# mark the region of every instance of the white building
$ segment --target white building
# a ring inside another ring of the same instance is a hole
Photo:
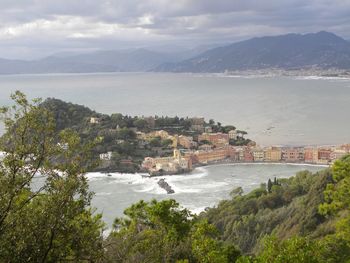
[[[344,156],[348,154],[347,151],[340,149],[335,149],[335,150],[331,152],[330,157],[331,160],[334,161],[340,159]]]
[[[112,152],[106,152],[108,153],[103,153],[99,155],[101,161],[102,160],[107,160],[105,161],[111,160],[112,156]]]
[[[263,162],[265,159],[265,154],[263,150],[259,148],[254,148],[252,151],[253,157],[255,162]]]
[[[173,173],[180,171],[182,169],[187,170],[191,170],[192,168],[192,164],[190,160],[182,157],[180,151],[176,149],[174,151],[174,155],[170,157],[162,157],[156,158],[146,157],[142,163],[142,167],[151,172],[163,170],[162,171]]]
[[[233,140],[237,139],[238,136],[236,130],[230,130],[228,133],[229,139],[235,139]]]
[[[91,117],[90,120],[91,125],[92,124],[96,124],[100,123],[100,119],[96,117]]]

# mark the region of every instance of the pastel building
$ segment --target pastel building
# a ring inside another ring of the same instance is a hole
[[[238,136],[236,130],[230,130],[228,133],[229,139],[233,139],[236,140]]]
[[[193,137],[180,135],[180,136],[177,137],[177,141],[179,145],[183,146],[185,148],[189,149],[193,147],[196,147],[197,145],[197,143],[193,141]]]
[[[157,172],[163,172],[171,174],[183,171],[188,171],[192,170],[192,161],[190,158],[182,157],[182,156],[179,150],[175,149],[174,152],[173,156],[167,157],[157,157],[159,158],[146,157],[143,162],[141,166],[146,170],[150,172],[151,174]]]
[[[203,141],[208,141],[212,144],[218,147],[222,147],[228,145],[229,143],[229,136],[228,134],[220,133],[204,133],[198,136],[198,142]]]
[[[205,122],[204,118],[200,117],[194,117],[189,119],[191,123],[191,130],[201,132],[205,131],[204,130],[204,126]]]
[[[264,149],[258,148],[253,148],[251,151],[253,156],[253,160],[256,162],[263,162],[265,159],[265,154],[263,150]]]
[[[266,149],[265,150],[265,161],[270,162],[276,162],[281,161],[282,155],[282,153],[281,148],[277,147],[270,147]]]
[[[191,158],[193,163],[194,164],[198,163],[202,164],[206,164],[211,162],[215,162],[229,158],[234,158],[235,154],[235,151],[233,147],[229,146],[225,147],[217,148],[214,149],[208,150],[200,150],[193,152],[189,152],[185,154],[185,157]]]
[[[331,149],[327,148],[319,148],[318,151],[318,159],[317,163],[322,164],[328,164],[331,160],[331,151],[332,153]]]
[[[304,159],[305,163],[317,163],[318,161],[318,149],[315,147],[308,147],[304,148]]]
[[[336,160],[340,159],[349,153],[346,150],[342,149],[336,149],[332,151],[330,155],[330,159],[332,162]]]
[[[286,147],[288,148],[283,148],[282,151],[281,160],[287,162],[299,162],[304,161],[305,156],[304,149],[303,147]]]

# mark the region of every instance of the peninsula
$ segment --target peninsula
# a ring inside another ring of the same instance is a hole
[[[300,146],[296,147],[284,146],[270,146],[262,147],[246,137],[248,132],[236,129],[234,125],[223,125],[219,122],[212,120],[207,121],[201,117],[133,116],[126,116],[118,113],[110,115],[101,114],[82,106],[55,99],[48,99],[41,105],[53,113],[57,124],[56,128],[58,132],[65,129],[71,129],[78,132],[83,141],[97,141],[93,151],[94,158],[99,161],[99,165],[94,170],[107,173],[114,172],[130,173],[145,172],[153,176],[177,174],[189,172],[197,166],[226,162],[240,163],[259,162],[278,163],[301,163],[327,165],[344,156],[350,152],[350,144],[327,146]]]

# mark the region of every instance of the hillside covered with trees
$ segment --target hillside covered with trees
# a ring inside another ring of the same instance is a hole
[[[108,237],[102,236],[105,227],[100,215],[90,205],[94,194],[89,191],[87,178],[83,175],[95,162],[88,162],[92,157],[92,150],[96,142],[84,142],[76,131],[66,130],[56,133],[55,119],[50,111],[38,105],[38,100],[31,104],[22,93],[18,92],[12,96],[15,106],[1,108],[1,116],[7,131],[0,139],[0,150],[3,154],[0,165],[0,262],[165,262],[190,262],[213,263],[238,262],[242,263],[259,262],[292,263],[299,262],[303,263],[322,262],[328,263],[349,262],[350,258],[350,155],[335,162],[330,169],[317,173],[302,172],[289,179],[277,180],[270,180],[259,188],[247,194],[243,194],[241,189],[233,189],[231,200],[222,201],[219,205],[198,216],[193,215],[174,200],[139,202],[126,209],[124,218],[117,218]]]
[[[83,142],[96,141],[96,143],[92,150],[92,154],[96,160],[99,159],[99,154],[110,152],[114,153],[111,160],[93,169],[99,171],[134,172],[140,171],[140,165],[145,157],[167,156],[172,155],[173,151],[171,140],[155,137],[148,141],[137,138],[137,132],[146,133],[163,130],[167,132],[171,135],[179,135],[190,136],[195,138],[201,133],[191,128],[192,123],[190,117],[180,117],[156,116],[152,117],[134,116],[123,115],[119,113],[109,115],[98,113],[84,106],[66,102],[53,98],[49,98],[39,105],[52,113],[56,124],[55,129],[56,133],[66,129],[72,130],[78,133]],[[210,127],[213,132],[218,132],[227,133],[231,130],[236,128],[231,125],[223,125],[219,122],[212,120],[203,123],[204,126]],[[235,140],[230,140],[230,145],[247,145],[252,141],[244,137],[248,132],[237,130],[237,133],[241,135]],[[91,118],[99,120],[91,124]]]

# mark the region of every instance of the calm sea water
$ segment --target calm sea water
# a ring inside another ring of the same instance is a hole
[[[0,105],[9,104],[9,94],[16,90],[22,90],[31,97],[54,97],[75,103],[82,104],[102,113],[111,113],[118,112],[131,115],[155,115],[202,116],[207,119],[212,118],[225,124],[231,124],[248,131],[250,137],[262,145],[277,144],[330,144],[350,142],[350,123],[349,119],[350,105],[350,80],[332,79],[304,79],[281,77],[271,77],[267,78],[259,77],[225,77],[217,75],[182,74],[130,73],[117,73],[113,74],[83,74],[61,75],[30,75],[0,76]]]

